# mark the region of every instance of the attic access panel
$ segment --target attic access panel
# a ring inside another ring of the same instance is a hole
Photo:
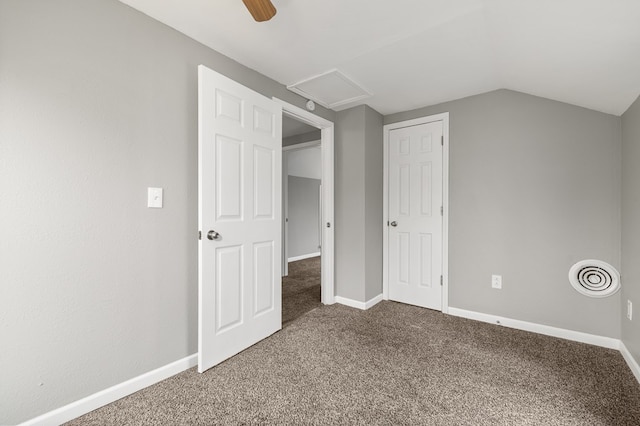
[[[301,81],[292,85],[287,86],[288,89],[327,108],[337,110],[337,108],[371,97],[371,93],[363,88],[336,69],[327,72]]]

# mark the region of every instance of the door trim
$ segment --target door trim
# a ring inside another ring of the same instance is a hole
[[[448,313],[448,287],[449,283],[448,254],[449,220],[449,112],[437,114],[385,125],[383,127],[383,224],[383,300],[389,300],[389,283],[388,279],[389,267],[388,263],[389,257],[388,215],[389,203],[388,195],[389,161],[388,153],[389,147],[389,134],[391,130],[435,122],[442,121],[443,125],[443,213],[442,257],[443,285],[442,292],[442,313]]]
[[[322,170],[322,194],[323,218],[322,223],[324,224],[321,241],[321,302],[326,305],[335,304],[334,241],[334,231],[335,227],[334,220],[334,123],[303,109],[277,98],[273,97],[274,101],[282,106],[283,114],[321,130]]]

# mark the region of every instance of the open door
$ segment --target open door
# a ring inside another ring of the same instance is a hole
[[[203,372],[281,329],[281,260],[282,152],[281,143],[282,109],[279,104],[200,64],[199,69],[199,291],[198,371]]]

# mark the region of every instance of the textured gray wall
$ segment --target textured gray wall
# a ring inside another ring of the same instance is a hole
[[[622,326],[622,341],[634,357],[636,362],[640,362],[640,264],[638,260],[640,255],[640,103],[640,98],[622,115],[622,272],[621,322]],[[626,316],[628,299],[634,303],[634,311],[633,320],[629,321]]]
[[[289,258],[304,255],[320,252],[319,223],[319,191],[321,180],[294,176],[288,176],[288,254]]]
[[[336,295],[364,303],[382,292],[382,155],[383,150],[382,133],[382,116],[370,107],[363,105],[337,113],[335,128],[336,136],[335,155],[336,159],[335,170],[336,260]]]
[[[334,131],[336,140],[334,149],[335,157],[334,175],[335,181],[334,208],[335,226],[335,295],[359,301],[365,301],[364,281],[365,247],[364,206],[365,200],[364,123],[365,106],[361,106],[337,112]]]
[[[197,64],[204,64],[267,96],[275,96],[303,108],[306,100],[290,92],[285,87],[217,53],[115,0],[2,0],[0,4],[0,235],[0,424],[18,423],[197,352]],[[164,209],[146,209],[146,187],[159,186],[165,189]],[[315,113],[333,121],[334,113],[318,107]]]
[[[365,111],[365,210],[365,302],[382,293],[382,268],[383,246],[383,230],[382,226],[383,208],[383,116],[367,105]]]
[[[450,115],[450,179],[449,286],[450,306],[614,338],[620,338],[620,294],[602,299],[588,298],[576,292],[568,283],[567,274],[571,265],[581,259],[596,258],[620,267],[620,181],[621,119],[617,117],[558,102],[506,90],[498,91],[385,117],[385,124],[448,111]],[[490,287],[490,274],[502,274],[503,290],[495,290]]]

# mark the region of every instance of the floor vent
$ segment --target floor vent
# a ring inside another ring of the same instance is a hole
[[[610,296],[616,293],[620,288],[620,276],[618,271],[608,263],[598,260],[589,259],[580,261],[573,265],[569,271],[569,281],[575,290],[584,295],[591,297],[600,298]]]

